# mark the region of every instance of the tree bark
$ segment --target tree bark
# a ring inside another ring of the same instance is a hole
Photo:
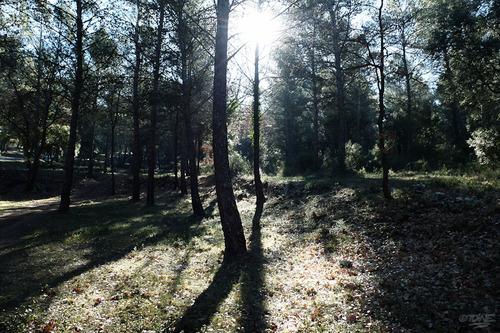
[[[116,191],[115,190],[115,164],[114,160],[115,146],[115,134],[116,124],[114,120],[112,120],[111,129],[111,144],[110,161],[111,181],[111,195],[115,195]]]
[[[330,17],[332,24],[332,31],[333,29],[332,40],[333,48],[335,59],[334,63],[336,84],[336,91],[335,93],[336,101],[335,105],[339,119],[339,126],[338,141],[339,147],[338,158],[338,167],[341,172],[345,171],[346,167],[345,165],[346,153],[345,147],[346,141],[346,126],[345,103],[345,85],[344,72],[342,64],[342,48],[340,44],[340,38],[339,23],[337,17],[337,10],[334,10],[330,5]]]
[[[174,183],[174,190],[176,190],[179,186],[179,179],[178,172],[179,174],[178,161],[178,125],[179,121],[178,120],[179,116],[179,112],[180,111],[176,110],[175,117],[175,125],[173,130],[174,134],[173,142],[174,150]]]
[[[403,67],[405,79],[405,86],[407,102],[407,116],[408,120],[406,150],[406,154],[409,158],[411,155],[411,143],[413,139],[413,126],[414,128],[413,119],[413,108],[412,97],[411,82],[411,78],[409,70],[407,56],[406,52],[407,44],[404,24],[401,28],[402,54]]]
[[[67,150],[66,152],[64,170],[64,180],[61,195],[61,199],[59,207],[59,211],[64,212],[68,212],[70,205],[70,198],[73,182],[74,164],[75,150],[77,135],[78,117],[80,106],[80,99],[83,86],[83,39],[82,0],[76,0],[76,41],[75,50],[76,62],[74,88],[72,99],[72,110],[70,124],[70,131]]]
[[[237,207],[232,186],[228,155],[227,126],[227,65],[228,59],[227,54],[229,13],[230,11],[229,0],[218,0],[217,5],[217,23],[215,53],[214,84],[213,109],[213,117],[212,122],[215,177],[217,200],[225,242],[225,260],[231,260],[240,257],[246,253],[246,243],[239,213]]]
[[[384,1],[381,0],[378,16],[380,39],[380,59],[379,70],[380,74],[379,83],[379,112],[377,124],[378,124],[379,133],[378,144],[380,152],[382,169],[383,172],[382,185],[383,194],[386,199],[390,199],[391,195],[388,182],[388,175],[389,171],[387,159],[387,153],[385,147],[385,133],[384,129],[385,113],[384,97],[385,91],[385,54],[384,27],[382,14],[383,12]]]
[[[256,197],[256,204],[258,207],[262,206],[265,200],[262,181],[261,182],[260,165],[260,94],[259,57],[259,44],[257,43],[255,48],[254,73],[253,96],[254,100],[253,105],[253,164],[254,182]]]
[[[156,137],[157,115],[159,107],[159,86],[160,70],[161,50],[163,38],[163,32],[165,8],[163,0],[159,0],[160,10],[155,52],[154,60],[153,81],[153,86],[151,100],[150,131],[148,157],[148,170],[147,193],[147,197],[146,202],[147,206],[153,206],[155,201],[154,192],[155,183],[154,179],[156,164]]]
[[[140,201],[140,173],[142,157],[142,153],[140,135],[140,118],[139,95],[139,87],[140,71],[142,59],[142,51],[140,41],[140,19],[141,21],[140,12],[140,0],[136,0],[137,15],[134,35],[135,57],[132,92],[133,126],[133,150],[132,173],[133,178],[132,185],[132,201],[136,202]]]
[[[184,135],[181,135],[181,142],[180,140],[181,149],[180,160],[181,158],[180,164],[181,168],[180,169],[180,190],[182,195],[186,195],[188,194],[187,185],[186,174],[188,171],[188,163],[186,149],[186,139]],[[181,133],[185,131],[182,125],[182,131]]]
[[[319,151],[319,100],[318,96],[319,94],[318,90],[317,73],[316,64],[315,45],[313,44],[311,51],[312,84],[313,106],[313,130],[314,134],[313,139],[313,144],[315,164],[315,169],[319,169],[321,166]]]
[[[192,88],[191,84],[192,80],[189,65],[189,58],[190,48],[188,38],[188,27],[184,20],[183,8],[182,6],[179,16],[180,20],[179,27],[181,58],[182,99],[182,104],[184,125],[185,145],[185,150],[189,164],[189,179],[193,214],[197,216],[204,216],[204,211],[199,194],[198,175],[196,164],[196,150],[192,126],[193,116],[191,110],[191,94]]]

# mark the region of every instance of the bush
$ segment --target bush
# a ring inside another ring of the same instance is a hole
[[[346,165],[349,169],[356,170],[360,169],[365,163],[365,160],[363,152],[362,147],[361,145],[357,143],[353,143],[352,141],[348,141],[345,146],[346,152]]]
[[[500,148],[498,144],[500,137],[499,133],[494,129],[485,129],[481,128],[474,131],[471,137],[467,142],[471,148],[473,148],[476,155],[479,163],[483,165],[493,166],[497,164],[500,158]]]
[[[229,159],[231,174],[232,176],[236,176],[244,174],[249,174],[251,170],[251,167],[249,161],[236,151],[232,150],[229,155]]]

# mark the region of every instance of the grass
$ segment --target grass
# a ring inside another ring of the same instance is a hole
[[[377,178],[372,175],[337,178],[320,177],[266,178],[268,200],[263,208],[256,210],[249,178],[240,179],[236,191],[249,251],[242,262],[223,264],[223,239],[212,188],[202,188],[207,217],[199,220],[191,216],[189,198],[167,193],[160,198],[156,207],[147,209],[124,198],[79,201],[68,216],[46,209],[23,211],[20,203],[0,202],[3,211],[11,213],[0,224],[0,332],[34,332],[39,331],[76,332],[272,332],[379,332],[403,330],[417,332],[453,331],[468,328],[457,319],[463,314],[484,313],[484,306],[494,311],[498,293],[494,283],[498,270],[498,189],[457,180],[443,183],[442,176],[414,175],[393,175],[394,201],[386,202],[381,198]]]

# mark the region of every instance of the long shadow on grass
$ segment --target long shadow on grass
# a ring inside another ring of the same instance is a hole
[[[186,310],[181,318],[176,323],[173,332],[184,332],[188,333],[193,332],[198,332],[204,326],[208,324],[220,305],[231,291],[235,283],[239,280],[242,262],[223,262],[217,271],[209,287],[197,297],[193,305]]]
[[[170,211],[158,206],[146,209],[137,204],[132,204],[125,200],[116,201],[73,207],[69,215],[62,215],[54,212],[35,214],[33,218],[31,231],[23,230],[18,239],[12,246],[1,249],[0,256],[0,309],[9,310],[24,303],[31,297],[39,295],[74,277],[101,265],[118,260],[136,248],[177,241],[186,243],[190,239],[202,233],[204,228],[200,223],[201,219],[193,217],[186,211]]]
[[[250,238],[249,257],[243,269],[241,283],[241,299],[243,307],[240,326],[242,326],[244,332],[252,333],[255,332],[264,332],[267,326],[264,314],[265,310],[264,305],[264,261],[261,236],[261,226],[260,222],[263,211],[263,204],[257,206],[255,214],[252,223],[252,233]]]
[[[355,276],[367,271],[374,287],[363,290],[364,285],[357,283],[355,277],[346,287],[346,293],[363,292],[364,299],[360,306],[362,313],[370,313],[369,317],[397,330],[401,327],[406,330],[422,332],[463,332],[473,330],[469,322],[460,322],[460,315],[479,314],[494,314],[497,307],[498,292],[494,282],[499,273],[498,262],[498,239],[500,235],[498,227],[499,212],[493,208],[489,209],[500,196],[498,191],[482,191],[477,188],[467,189],[449,182],[432,179],[392,179],[391,184],[400,194],[390,201],[383,200],[380,195],[380,183],[378,179],[365,179],[358,176],[344,179],[317,182],[313,179],[297,184],[287,184],[278,190],[286,195],[280,202],[297,201],[298,205],[287,207],[287,211],[295,210],[305,216],[304,211],[311,208],[306,197],[310,194],[321,194],[334,190],[322,199],[324,206],[318,207],[318,215],[312,214],[310,221],[298,218],[283,228],[292,234],[320,232],[321,237],[317,238],[324,245],[325,252],[339,253],[347,256],[355,265],[346,271]],[[359,250],[365,257],[358,262],[349,256],[358,254],[351,251],[343,252],[341,247],[356,239],[362,240]]]
[[[262,250],[260,221],[263,211],[263,205],[257,207],[252,224],[252,234],[250,238],[250,244],[249,251],[244,261],[230,262],[231,263],[223,262],[214,277],[211,283],[207,289],[197,297],[193,305],[186,310],[183,315],[174,326],[174,332],[197,332],[210,322],[211,318],[215,315],[220,305],[231,291],[234,285],[241,279],[241,287],[242,315],[241,324],[245,332],[263,332],[266,327],[264,315],[263,292],[264,279],[263,272],[263,268],[264,260]]]

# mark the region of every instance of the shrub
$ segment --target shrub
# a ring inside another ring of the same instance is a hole
[[[348,141],[345,146],[346,152],[346,165],[349,169],[356,170],[360,169],[364,164],[365,160],[363,153],[362,147],[361,145],[357,143],[353,143],[352,141]]]
[[[500,148],[498,144],[500,137],[499,133],[494,129],[485,129],[481,128],[474,131],[471,137],[467,142],[471,148],[473,148],[476,156],[480,164],[490,166],[494,165],[499,162],[500,156]]]

